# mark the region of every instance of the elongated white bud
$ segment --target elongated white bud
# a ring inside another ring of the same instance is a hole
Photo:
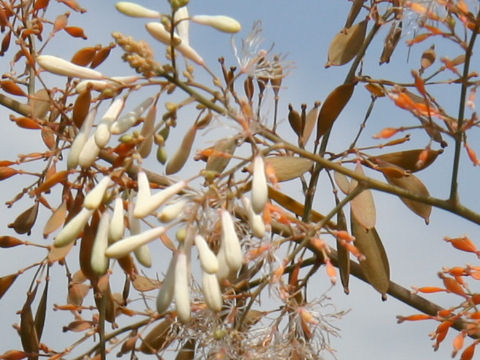
[[[59,75],[88,79],[99,79],[97,80],[105,79],[105,76],[101,73],[97,71],[90,68],[77,65],[58,57],[49,55],[39,55],[36,59],[37,63],[45,70],[52,73]]]
[[[94,136],[95,136],[95,141],[98,147],[101,148],[105,147],[110,139],[111,135],[110,128],[111,124],[117,119],[120,113],[123,108],[125,100],[121,97],[114,100],[105,113],[96,129]]]
[[[253,209],[256,214],[262,213],[268,199],[268,188],[266,176],[265,171],[265,166],[263,158],[261,155],[257,155],[254,159],[253,167],[252,194],[251,204]]]
[[[170,45],[171,41],[170,33],[166,30],[162,24],[158,22],[152,22],[147,24],[146,23],[146,28],[149,33],[156,39],[161,42],[167,45]],[[180,44],[176,45],[175,48],[187,58],[202,66],[206,65],[203,58],[192,48],[188,45],[181,42],[181,39],[178,36],[173,39],[180,42]]]
[[[191,316],[190,300],[189,283],[189,275],[188,271],[187,258],[186,254],[182,251],[180,251],[177,256],[175,267],[175,278],[174,295],[177,313],[179,320],[184,323],[189,321]]]
[[[120,258],[127,255],[127,254],[141,246],[146,244],[156,239],[165,232],[165,227],[158,227],[151,229],[147,230],[139,234],[130,236],[116,242],[108,247],[105,253],[108,257],[113,258]]]
[[[240,243],[235,230],[233,221],[229,212],[225,210],[221,210],[222,234],[222,242],[224,249],[225,259],[228,265],[232,271],[236,271],[242,266],[243,258]]]
[[[117,10],[125,15],[132,17],[143,18],[161,18],[161,14],[158,12],[144,7],[135,3],[124,1],[117,2],[115,6]]]
[[[131,128],[145,111],[154,101],[154,97],[149,97],[134,109],[123,116],[119,118],[111,124],[110,131],[113,134],[121,134],[125,132]]]
[[[150,250],[148,246],[149,245],[143,245],[134,250],[134,252],[135,256],[138,262],[144,266],[149,268],[152,264],[152,258]]]
[[[218,265],[218,269],[215,275],[220,282],[227,278],[230,274],[231,270],[226,261],[225,254],[224,246],[222,243],[221,245],[216,257],[217,257]]]
[[[124,84],[126,85],[135,82],[140,78],[137,76],[131,75],[129,76],[124,76],[112,77],[107,80],[84,80],[80,82],[76,85],[75,89],[77,93],[84,93],[87,89],[91,89],[102,92],[107,89],[117,89]]]
[[[82,208],[79,213],[72,218],[58,234],[55,239],[54,244],[55,247],[61,247],[66,246],[75,240],[82,231],[90,218],[94,211],[86,208]]]
[[[95,118],[97,112],[95,107],[94,109],[90,110],[85,119],[80,129],[71,146],[69,153],[67,157],[67,168],[71,169],[75,168],[78,164],[79,157],[82,150],[87,140]]]
[[[134,216],[138,218],[142,218],[148,215],[160,207],[164,203],[177,193],[184,189],[187,184],[185,181],[180,181],[172,185],[151,196],[148,200],[142,202],[138,201],[135,203]]]
[[[181,215],[188,201],[186,200],[177,200],[172,204],[163,208],[157,215],[157,219],[163,223],[167,223],[175,219]]]
[[[109,213],[106,210],[102,215],[99,223],[97,228],[97,232],[94,241],[91,254],[91,259],[90,261],[92,269],[97,275],[102,275],[106,273],[108,269],[109,265],[109,259],[105,256],[105,251],[108,245],[108,236],[110,217]]]
[[[90,167],[95,161],[101,149],[97,145],[95,140],[95,136],[91,135],[87,140],[82,148],[78,159],[78,163],[81,167],[85,169]]]
[[[215,255],[204,238],[200,235],[196,235],[194,240],[198,250],[200,261],[202,268],[205,272],[209,274],[215,274],[218,270],[218,261]]]
[[[188,45],[189,45],[189,20],[184,20],[189,18],[189,15],[187,6],[183,6],[178,9],[177,10],[174,15],[174,23],[176,23],[176,29],[180,38],[181,39],[183,44]]]
[[[150,184],[146,173],[142,170],[138,172],[137,177],[138,190],[136,202],[143,203],[149,200],[151,196],[151,193]]]
[[[113,213],[110,223],[109,228],[109,239],[111,243],[115,242],[119,240],[123,237],[125,229],[124,217],[123,200],[120,198],[116,198],[114,202],[114,206]]]
[[[156,301],[157,312],[161,314],[167,310],[173,299],[174,294],[175,280],[175,272],[176,256],[174,255],[171,260],[165,277],[161,287],[158,293]]]
[[[110,176],[104,176],[97,184],[86,196],[83,203],[84,207],[92,210],[97,209],[102,202],[105,193],[107,189],[111,182]]]
[[[210,26],[220,31],[228,33],[236,33],[240,31],[242,27],[240,23],[236,20],[230,17],[221,15],[214,16],[206,15],[196,15],[189,18],[196,23]]]
[[[155,124],[157,109],[156,105],[154,103],[150,108],[147,114],[144,119],[143,124],[141,131],[141,135],[145,138],[138,147],[138,151],[142,158],[146,158],[150,154],[152,147],[154,138]]]
[[[211,274],[204,272],[202,278],[202,288],[205,300],[205,302],[210,309],[217,312],[222,309],[223,300],[222,295],[218,281],[217,277],[213,274]]]
[[[263,220],[262,216],[258,214],[257,213],[256,215],[251,206],[250,200],[245,196],[244,197],[243,195],[241,199],[245,209],[247,211],[247,215],[250,227],[254,235],[262,239],[265,234],[266,229]]]

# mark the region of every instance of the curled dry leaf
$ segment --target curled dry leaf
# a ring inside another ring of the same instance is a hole
[[[424,197],[430,196],[429,192],[425,185],[416,177],[413,175],[399,177],[387,176],[384,172],[384,175],[389,183],[397,186],[409,191],[410,192],[418,195]],[[424,219],[426,224],[430,223],[429,222],[429,218],[431,213],[432,207],[431,205],[422,203],[409,199],[401,197],[402,202],[411,210],[416,214]]]
[[[378,291],[382,294],[382,299],[386,299],[386,294],[389,288],[390,274],[388,259],[384,248],[380,238],[375,228],[367,230],[356,220],[355,216],[351,215],[351,228],[352,234],[355,238],[354,244],[366,258],[360,261],[360,266],[365,277],[370,284]]]
[[[39,347],[39,341],[34,322],[32,310],[31,305],[34,299],[36,292],[36,287],[35,290],[27,295],[27,299],[21,311],[20,320],[20,336],[23,348],[26,352],[31,353],[38,353]]]
[[[364,20],[359,23],[349,28],[342,29],[334,38],[329,47],[328,54],[328,59],[326,67],[333,66],[340,66],[345,64],[352,60],[356,56],[364,41],[367,27],[367,20]]]
[[[298,177],[302,175],[306,172],[310,170],[313,164],[313,161],[309,159],[299,157],[287,156],[280,156],[276,157],[271,157],[265,158],[266,166],[270,168],[274,171],[277,181],[281,182],[290,180]]]

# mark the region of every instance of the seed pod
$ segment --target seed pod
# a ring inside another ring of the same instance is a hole
[[[160,22],[153,22],[146,24],[146,28],[149,33],[156,39],[161,42],[167,45],[171,45],[171,37],[170,32],[168,32]],[[192,48],[188,44],[182,43],[182,39],[177,36],[174,36],[174,42],[178,42],[180,43],[174,47],[187,58],[202,66],[205,66],[205,63],[202,57]]]
[[[82,208],[80,212],[72,218],[58,234],[55,238],[54,243],[54,247],[61,247],[66,246],[75,240],[82,231],[90,218],[94,211],[86,208]]]
[[[84,200],[83,205],[86,209],[94,210],[98,208],[102,202],[106,191],[111,182],[110,176],[105,176],[86,196]]]
[[[109,239],[111,243],[115,242],[119,240],[123,237],[125,228],[124,221],[124,216],[123,201],[121,198],[117,197],[114,202],[114,208],[112,217],[109,226]]]
[[[119,118],[112,123],[110,127],[110,132],[113,134],[122,134],[130,129],[137,121],[149,106],[153,103],[154,97],[149,97],[134,109],[123,116]]]
[[[108,237],[110,217],[109,213],[106,210],[102,215],[99,223],[97,229],[96,235],[95,237],[91,254],[91,261],[90,259],[91,268],[95,274],[99,275],[103,275],[107,272],[109,265],[109,259],[105,255],[105,251],[108,245]]]
[[[135,3],[124,1],[120,2],[116,3],[115,8],[120,12],[125,15],[132,17],[143,18],[161,18],[161,13],[144,7]]]
[[[217,312],[221,310],[223,302],[222,295],[218,281],[217,277],[213,274],[208,273],[204,272],[202,276],[202,288],[205,300],[205,302],[210,309]]]
[[[177,200],[177,201],[161,210],[157,215],[157,219],[163,223],[167,223],[175,219],[181,215],[187,203],[187,200],[183,199],[184,200]]]
[[[111,136],[110,127],[113,122],[117,119],[124,105],[124,98],[117,98],[109,107],[103,116],[95,132],[95,141],[98,147],[101,148],[105,147],[109,140]]]
[[[196,23],[205,25],[210,26],[220,31],[228,33],[236,33],[240,31],[242,27],[240,23],[236,20],[230,17],[226,16],[219,15],[215,16],[203,15],[195,15],[190,18],[191,21]]]
[[[167,175],[175,174],[182,169],[187,160],[191,150],[196,134],[197,128],[194,124],[187,132],[184,137],[180,146],[177,151],[170,159],[167,164],[165,171]]]
[[[182,6],[175,11],[174,18],[175,29],[176,29],[181,40],[183,44],[188,45],[189,45],[189,23],[190,25],[188,7],[186,6]]]
[[[39,55],[36,59],[37,63],[45,70],[52,73],[59,75],[88,79],[98,79],[100,80],[105,78],[105,76],[99,72],[95,70],[85,67],[74,64],[61,58],[49,55]]]
[[[224,248],[224,253],[226,262],[229,267],[232,271],[237,271],[242,265],[243,257],[239,240],[235,231],[234,224],[230,214],[228,211],[222,209],[221,212],[222,234],[222,244]]]
[[[205,273],[212,274],[216,273],[218,270],[218,261],[215,255],[207,243],[203,236],[197,234],[194,239],[196,245],[198,250],[201,266]]]
[[[71,146],[70,151],[67,158],[67,168],[71,169],[75,168],[78,164],[79,157],[82,150],[84,146],[88,139],[88,136],[94,121],[96,114],[96,109],[94,108],[89,112]]]
[[[9,224],[8,227],[13,229],[19,234],[23,234],[27,233],[29,236],[32,228],[35,223],[37,217],[39,204],[37,201],[35,204],[17,216],[13,223]]]
[[[367,19],[354,25],[347,29],[342,29],[334,38],[329,46],[328,55],[328,59],[326,67],[333,66],[340,66],[345,64],[352,60],[360,50],[365,38],[367,26]]]
[[[95,141],[95,135],[89,136],[82,149],[79,155],[78,164],[84,169],[88,169],[95,161],[100,151],[100,149],[97,145]]]
[[[123,239],[109,246],[105,252],[108,257],[115,258],[120,258],[126,255],[137,248],[150,242],[154,240],[165,232],[165,227],[157,227],[145,231],[139,234],[130,236]]]
[[[154,354],[167,346],[171,342],[173,338],[169,335],[172,323],[171,317],[167,317],[150,331],[144,339],[140,347],[140,351],[146,354]]]
[[[289,110],[288,119],[291,127],[297,135],[297,136],[301,136],[303,131],[303,126],[302,121],[300,115],[297,111],[293,109],[293,105],[289,104]]]
[[[263,157],[261,155],[257,155],[254,159],[253,164],[253,176],[252,185],[251,202],[252,208],[256,214],[262,213],[268,199],[268,188]]]
[[[190,299],[189,284],[189,276],[187,260],[187,257],[184,251],[178,251],[175,267],[175,276],[174,295],[176,308],[178,317],[181,322],[185,323],[189,321],[191,317]]]
[[[247,212],[247,215],[250,227],[254,235],[262,239],[264,235],[266,230],[265,225],[263,221],[262,215],[258,214],[256,214],[253,210],[251,206],[250,200],[245,196],[242,196],[241,200]]]
[[[207,163],[205,169],[208,171],[212,171],[216,173],[221,173],[224,171],[232,157],[227,155],[233,155],[237,146],[236,138],[231,137],[219,140],[213,147],[214,154],[208,157]]]
[[[134,214],[135,218],[143,218],[148,215],[154,211],[173,196],[182,190],[188,184],[184,181],[180,181],[176,183],[149,197],[150,198],[142,202],[138,201],[135,203]]]
[[[173,299],[174,294],[175,278],[175,272],[176,256],[174,255],[171,259],[168,269],[161,287],[158,293],[156,301],[157,312],[160,314],[166,311]]]

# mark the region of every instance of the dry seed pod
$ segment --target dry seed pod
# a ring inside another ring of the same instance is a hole
[[[207,243],[203,236],[197,234],[194,239],[196,247],[197,247],[202,268],[205,273],[212,274],[216,273],[218,270],[218,261],[215,255]]]
[[[374,227],[376,223],[376,212],[375,205],[372,193],[370,189],[365,189],[353,199],[350,203],[352,214],[356,219],[364,228],[368,230]],[[360,175],[365,175],[362,167],[360,163],[356,163],[355,172]],[[356,180],[352,180],[350,184],[351,191],[359,185]]]
[[[117,197],[114,202],[114,206],[113,213],[109,226],[109,239],[111,243],[115,242],[119,240],[123,237],[125,228],[124,221],[124,214],[123,201],[121,198]]]
[[[111,124],[117,119],[120,113],[123,108],[125,100],[122,96],[113,101],[103,116],[99,124],[96,129],[95,134],[95,141],[98,147],[101,148],[105,147],[110,139],[111,135],[110,128]]]
[[[309,159],[299,157],[287,156],[279,156],[275,157],[268,157],[264,159],[268,167],[273,170],[277,181],[280,182],[287,181],[301,176],[312,168],[313,161]]]
[[[156,304],[157,312],[160,314],[166,311],[171,303],[173,299],[174,294],[175,278],[175,272],[176,256],[174,255],[171,259],[168,269],[161,287],[158,293],[156,300]]]
[[[301,136],[301,135],[303,131],[303,126],[302,121],[300,115],[297,111],[293,109],[293,105],[289,104],[289,109],[288,120],[290,124],[291,127],[297,135],[297,136]]]
[[[250,200],[245,196],[242,196],[241,200],[246,211],[247,211],[247,215],[250,227],[254,235],[262,239],[264,235],[266,230],[262,215],[258,214],[256,214],[253,210],[251,206]]]
[[[138,201],[135,204],[134,212],[133,213],[136,218],[143,218],[151,213],[157,209],[164,203],[172,197],[184,189],[187,184],[185,181],[180,181],[158,192],[142,202]]]
[[[67,208],[67,201],[64,200],[60,206],[52,213],[44,227],[43,232],[43,238],[47,238],[49,234],[50,234],[56,230],[64,224],[66,218]]]
[[[187,257],[184,251],[179,251],[177,255],[175,266],[175,276],[174,295],[176,308],[178,317],[181,322],[185,323],[189,321],[191,317],[190,297],[189,284],[189,276],[187,260]]]
[[[225,169],[230,161],[231,157],[227,155],[233,155],[237,146],[236,140],[233,136],[229,138],[221,139],[213,146],[214,154],[208,157],[206,168],[207,171],[212,171],[216,173],[222,173]],[[217,157],[215,153],[219,155]],[[226,156],[221,154],[226,154]]]
[[[431,66],[435,61],[436,57],[435,46],[435,44],[432,44],[430,48],[425,51],[422,55],[421,60],[421,64],[420,68],[419,73],[422,74],[424,70]]]
[[[63,59],[54,56],[48,55],[39,55],[36,59],[37,63],[45,70],[54,74],[66,76],[73,77],[88,79],[96,79],[100,80],[105,78],[105,76],[99,72],[95,70],[85,67],[77,65]]]
[[[203,272],[202,279],[202,288],[205,300],[205,302],[210,309],[217,312],[221,310],[223,302],[222,295],[218,281],[216,275],[211,273]]]
[[[94,107],[88,114],[73,142],[72,143],[67,159],[67,168],[71,169],[75,168],[78,164],[79,157],[82,150],[84,146],[88,139],[89,133],[93,124],[96,114],[96,110]]]
[[[33,206],[29,208],[19,215],[16,218],[13,223],[8,225],[9,228],[13,228],[15,232],[19,234],[23,234],[27,233],[29,236],[32,228],[35,223],[38,213],[39,203],[35,202]]]
[[[369,158],[372,162],[377,163],[378,159],[388,163],[393,164],[411,172],[419,171],[424,169],[433,163],[439,154],[443,153],[443,149],[437,150],[433,150],[428,147],[426,154],[426,158],[421,164],[419,161],[420,154],[426,150],[424,149],[416,149],[396,152],[383,154]]]
[[[106,210],[102,215],[100,221],[98,225],[97,230],[94,241],[90,261],[92,270],[98,275],[102,275],[106,273],[108,269],[109,265],[109,259],[105,255],[105,251],[108,245],[108,236],[110,217],[109,213]]]
[[[183,44],[189,45],[189,27],[190,21],[188,21],[189,17],[188,7],[186,6],[182,6],[175,11],[174,17],[175,29],[176,29],[181,40]]]
[[[137,121],[140,117],[153,102],[155,97],[149,97],[134,109],[123,116],[119,118],[112,123],[110,127],[110,132],[113,134],[122,134],[130,129]]]
[[[100,148],[97,146],[94,135],[89,136],[82,149],[79,155],[78,163],[83,169],[87,169],[94,163],[98,156],[100,152]]]
[[[307,113],[303,131],[302,135],[300,139],[300,143],[303,147],[304,146],[306,145],[311,135],[316,124],[320,109],[320,102],[315,102],[313,108],[308,111],[310,112]]]
[[[119,258],[123,257],[127,255],[132,251],[139,247],[144,245],[156,239],[165,232],[165,227],[157,227],[145,231],[139,234],[130,236],[116,242],[108,247],[105,253],[108,257],[115,258]]]
[[[220,31],[228,33],[238,33],[241,29],[241,24],[236,20],[230,17],[226,16],[219,15],[215,16],[203,15],[195,15],[190,18],[191,21],[196,23],[205,25],[210,26]]]
[[[108,186],[111,184],[111,180],[110,176],[105,176],[98,183],[86,196],[83,203],[83,206],[88,209],[93,210],[97,209],[101,204]]]
[[[365,20],[349,28],[342,29],[334,38],[329,46],[328,55],[328,59],[326,67],[333,66],[340,66],[345,64],[352,60],[356,56],[362,45],[366,34],[367,24],[367,20]]]
[[[263,158],[260,154],[254,157],[253,166],[253,174],[252,185],[251,202],[252,208],[256,214],[262,213],[268,199],[268,188],[266,176],[265,171],[265,166]]]
[[[132,17],[143,18],[160,18],[162,14],[158,12],[144,7],[135,3],[124,1],[116,3],[115,8],[120,12],[125,15]]]
[[[383,50],[380,59],[380,65],[384,63],[389,63],[392,55],[396,47],[401,36],[402,30],[402,22],[394,21],[386,38]]]
[[[180,200],[178,200],[162,209],[157,215],[157,219],[163,223],[167,223],[179,217],[182,213],[188,201],[184,199]]]
[[[231,271],[237,271],[242,266],[243,260],[243,255],[241,249],[240,243],[237,235],[235,229],[233,221],[229,212],[223,209],[221,211],[222,237],[222,245],[224,250],[224,254],[226,262]]]
[[[66,246],[74,241],[83,230],[94,211],[86,208],[82,208],[80,212],[72,218],[56,236],[54,242],[54,247],[61,247]]]
[[[169,334],[173,321],[171,317],[167,317],[162,321],[149,332],[144,338],[140,347],[140,351],[146,354],[154,354],[167,346],[174,339]]]
[[[73,56],[71,60],[72,63],[81,66],[88,66],[91,62],[94,56],[98,49],[98,47],[86,47],[77,51]]]
[[[196,125],[193,125],[186,133],[184,137],[180,146],[176,152],[170,159],[167,164],[165,171],[167,175],[175,174],[182,169],[188,158],[190,154],[193,143],[194,142],[197,129]]]

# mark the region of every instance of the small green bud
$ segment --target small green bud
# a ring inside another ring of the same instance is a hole
[[[157,159],[160,163],[164,165],[167,162],[168,156],[167,152],[164,146],[159,146],[156,153]]]

